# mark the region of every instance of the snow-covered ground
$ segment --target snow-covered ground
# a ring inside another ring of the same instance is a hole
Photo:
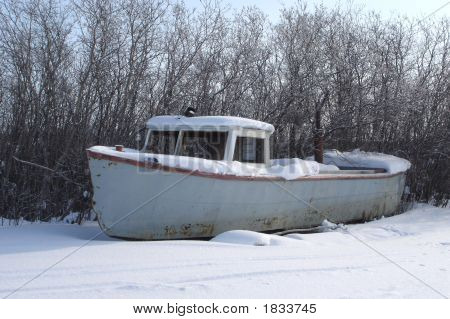
[[[441,298],[440,293],[450,297],[450,210],[428,206],[420,206],[401,215],[364,224],[352,225],[329,232],[311,234],[280,236],[241,231],[235,231],[222,234],[210,241],[168,241],[150,242],[126,241],[109,238],[102,234],[89,242],[101,230],[93,222],[83,226],[65,224],[29,224],[0,227],[0,296],[4,297],[51,266],[55,266],[10,296],[10,298]]]

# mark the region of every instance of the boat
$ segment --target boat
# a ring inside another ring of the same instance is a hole
[[[405,183],[405,173],[410,165],[408,161],[394,156],[356,151],[343,153],[333,150],[323,153],[324,163],[319,163],[311,159],[270,159],[271,136],[275,127],[268,123],[245,118],[226,116],[188,116],[164,115],[150,118],[147,122],[144,146],[140,150],[116,146],[94,146],[87,149],[93,192],[93,208],[97,215],[100,227],[109,236],[129,239],[152,240],[209,238],[226,231],[239,229],[263,232],[273,232],[315,227],[327,221],[334,223],[345,223],[370,220],[398,212]]]

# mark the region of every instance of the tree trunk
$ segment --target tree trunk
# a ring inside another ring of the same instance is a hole
[[[316,110],[315,114],[315,118],[314,139],[314,159],[319,163],[323,163],[323,131],[321,128],[321,114],[320,110]]]

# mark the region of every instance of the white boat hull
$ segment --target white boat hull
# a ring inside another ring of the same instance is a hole
[[[94,207],[101,227],[106,234],[115,237],[152,240],[212,237],[222,232],[235,229],[244,229],[256,231],[270,231],[313,227],[321,224],[324,219],[337,223],[366,220],[397,213],[406,178],[404,173],[391,174],[385,173],[358,175],[354,174],[338,175],[334,174],[310,176],[292,180],[228,176],[190,172],[138,162],[88,151],[89,162],[94,193]]]

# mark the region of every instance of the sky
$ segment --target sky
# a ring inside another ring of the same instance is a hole
[[[450,0],[361,0],[353,0],[352,2],[358,6],[363,6],[369,10],[378,11],[383,17],[387,18],[394,14],[406,15],[410,17],[425,17],[441,7],[447,5],[434,14],[436,16],[445,16],[450,17]],[[284,6],[289,6],[297,2],[297,0],[221,0],[225,3],[229,4],[233,9],[238,9],[245,5],[256,6],[266,13],[273,22],[277,21],[280,9]],[[322,3],[327,7],[334,7],[340,2],[344,4],[348,2],[345,0],[341,1],[337,0],[306,0],[309,6]],[[185,0],[185,3],[192,8],[198,7],[202,0]]]

